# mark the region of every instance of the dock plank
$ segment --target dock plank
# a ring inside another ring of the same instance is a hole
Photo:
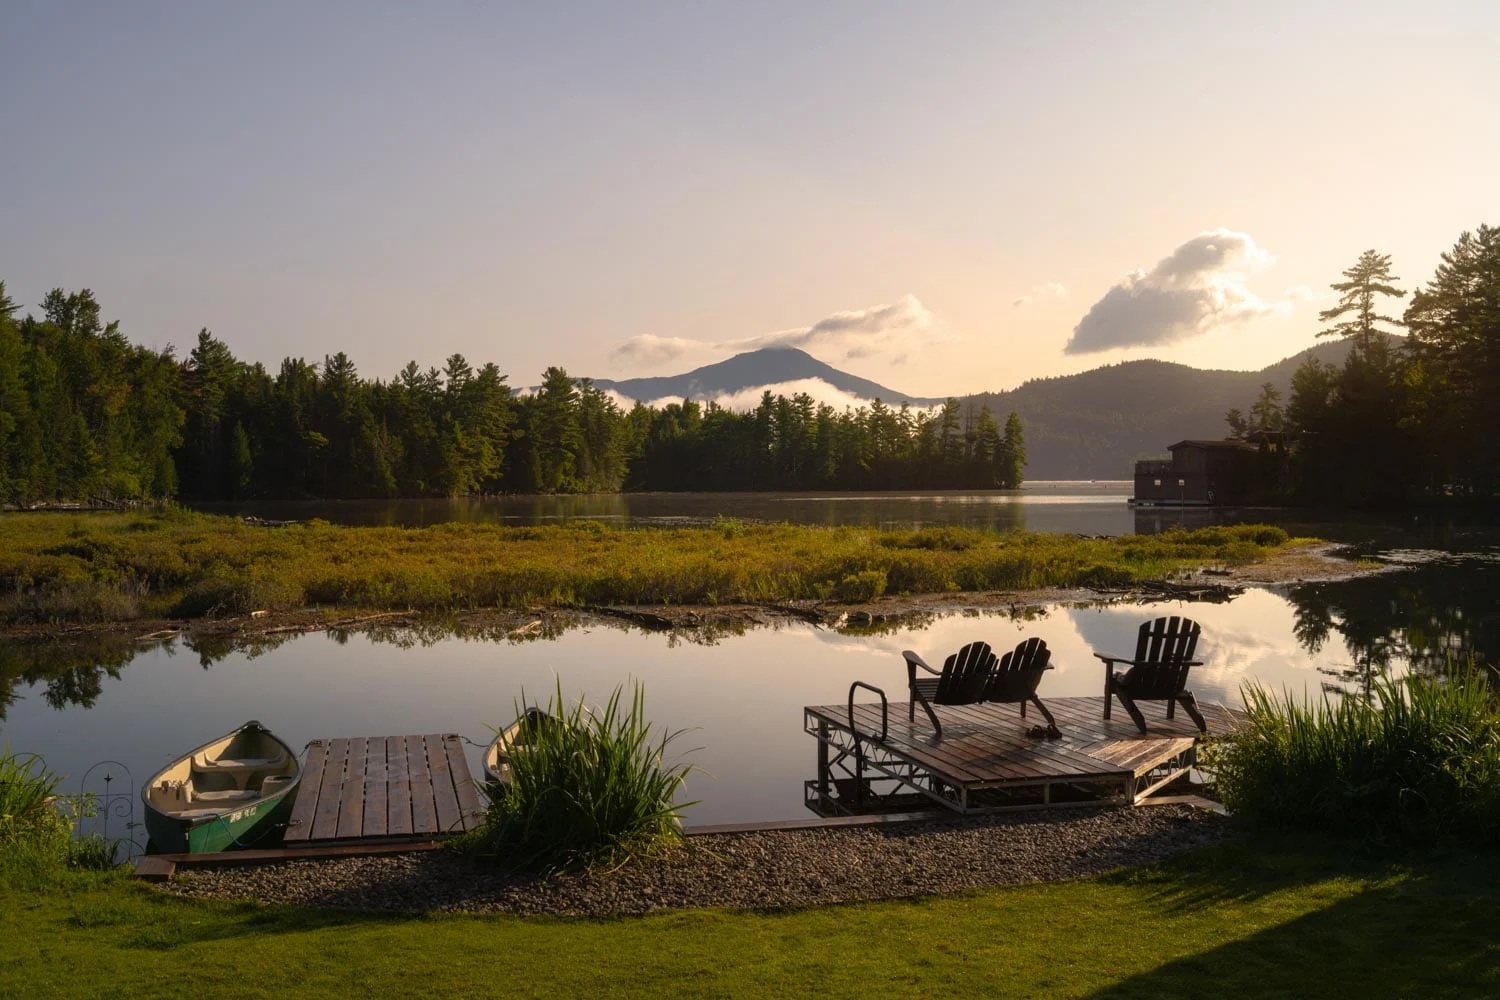
[[[341,792],[339,812],[335,836],[340,839],[359,838],[363,831],[365,784],[364,778],[367,761],[368,739],[363,736],[348,740],[348,764]]]
[[[450,768],[446,751],[446,738],[441,735],[429,735],[424,738],[432,779],[438,829],[443,832],[462,831],[460,811],[452,772]]]
[[[386,835],[388,824],[388,767],[386,738],[374,737],[367,740],[365,774],[364,809],[362,827],[364,837],[382,837]]]
[[[410,777],[404,736],[390,736],[385,738],[387,757],[387,815],[386,832],[388,836],[408,835],[413,832],[410,783]]]
[[[444,747],[450,771],[453,777],[460,815],[461,828],[466,831],[475,829],[482,820],[484,810],[460,738],[454,734],[444,739]]]
[[[411,798],[413,834],[433,834],[440,831],[437,818],[437,812],[424,736],[406,736],[405,740],[410,779],[409,784]]]
[[[327,746],[324,740],[313,740],[308,744],[306,760],[303,767],[293,808],[283,837],[283,841],[294,842],[304,841],[310,839],[327,753]]]
[[[328,741],[328,751],[319,791],[317,806],[309,840],[323,840],[335,838],[337,832],[344,776],[347,768],[348,740],[340,738]]]

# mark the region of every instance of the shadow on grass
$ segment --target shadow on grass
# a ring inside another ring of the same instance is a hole
[[[1318,892],[1317,883],[1359,883],[1352,896],[1332,892],[1327,906],[1133,976],[1094,994],[1098,997],[1198,997],[1209,995],[1296,997],[1500,996],[1500,941],[1495,934],[1495,914],[1500,908],[1500,855],[1457,852],[1384,852],[1323,842],[1255,839],[1182,859],[1168,870],[1134,876],[1135,885],[1154,882],[1155,901],[1168,912],[1260,903],[1275,906],[1277,893]],[[1135,929],[1136,948],[1156,950],[1159,946],[1150,926]],[[1225,912],[1219,936],[1234,936],[1233,909]]]

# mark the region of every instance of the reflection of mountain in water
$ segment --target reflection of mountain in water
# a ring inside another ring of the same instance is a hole
[[[1427,674],[1441,674],[1451,666],[1482,665],[1500,666],[1500,562],[1482,557],[1457,557],[1432,561],[1401,572],[1349,580],[1298,585],[1286,592],[1296,608],[1296,635],[1304,647],[1316,653],[1336,632],[1350,653],[1351,663],[1337,680],[1366,687],[1373,676],[1402,665]]]

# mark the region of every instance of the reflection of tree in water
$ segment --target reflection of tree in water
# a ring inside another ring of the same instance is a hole
[[[1470,662],[1500,666],[1500,562],[1482,558],[1445,559],[1401,572],[1349,580],[1306,584],[1292,587],[1287,594],[1296,608],[1294,630],[1299,642],[1313,654],[1321,650],[1331,635],[1338,633],[1353,661],[1346,669],[1324,671],[1334,677],[1333,690],[1345,690],[1350,684],[1367,691],[1373,678],[1395,666],[1433,675]]]
[[[91,707],[100,695],[105,677],[118,678],[121,670],[144,646],[127,638],[93,637],[88,639],[64,642],[53,640],[0,643],[0,722],[4,719],[8,708],[20,698],[20,685],[43,685],[42,696],[49,706],[59,709],[72,705]]]

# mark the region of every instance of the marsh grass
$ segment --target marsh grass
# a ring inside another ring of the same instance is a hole
[[[668,750],[682,733],[669,731],[658,738],[646,718],[643,686],[634,683],[627,702],[623,687],[616,687],[602,708],[587,711],[581,699],[569,709],[564,701],[560,680],[552,702],[544,710],[547,723],[528,727],[526,739],[506,748],[512,781],[503,792],[495,795],[481,828],[461,839],[459,848],[476,857],[513,870],[547,872],[599,866],[615,868],[682,840],[679,811],[692,803],[674,804],[674,798],[691,770],[691,765],[666,762]]]
[[[1323,695],[1317,702],[1272,693],[1255,683],[1243,690],[1250,721],[1247,729],[1206,747],[1205,765],[1213,774],[1227,807],[1254,825],[1279,829],[1330,830],[1378,839],[1432,840],[1456,837],[1491,842],[1500,830],[1500,706],[1487,673],[1471,668],[1440,677],[1377,678],[1368,697]]]
[[[884,595],[1087,586],[1123,586],[1205,565],[1252,561],[1273,554],[1290,541],[1276,526],[1235,526],[1106,539],[1018,532],[999,533],[951,527],[904,531],[728,522],[693,528],[613,528],[589,521],[534,527],[450,523],[426,528],[348,527],[316,521],[279,528],[248,525],[229,517],[165,510],[146,513],[65,515],[34,513],[0,514],[0,620],[11,622],[126,621],[141,617],[233,616],[256,610],[283,611],[309,606],[430,611],[602,604],[709,604],[803,599],[861,601]]]

